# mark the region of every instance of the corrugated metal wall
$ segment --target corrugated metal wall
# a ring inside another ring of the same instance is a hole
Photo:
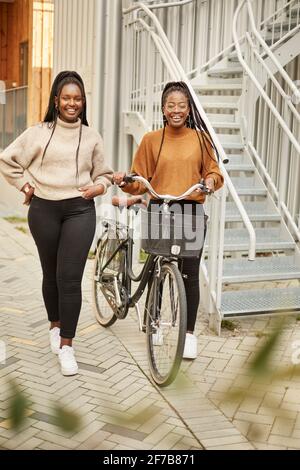
[[[131,0],[54,0],[55,8],[54,54],[54,76],[63,69],[76,69],[82,76],[85,82],[88,99],[88,115],[90,124],[97,128],[104,137],[106,156],[114,168],[125,169],[129,166],[134,147],[130,137],[123,134],[122,115],[122,85],[125,81],[122,75],[122,61],[126,61],[126,50],[122,50],[122,10],[135,2]],[[232,19],[238,0],[197,0],[189,5],[167,9],[154,10],[161,22],[182,63],[187,71],[200,66],[232,43],[231,31]],[[258,9],[256,13],[257,20],[267,16],[287,0],[260,0],[255,3]],[[166,1],[155,0],[147,3],[166,3]]]
[[[54,54],[54,62],[53,77],[61,70],[73,69],[81,75],[85,83],[87,95],[88,117],[90,124],[99,130],[104,137],[106,158],[113,166],[117,165],[119,121],[119,107],[121,63],[121,0],[55,0]]]

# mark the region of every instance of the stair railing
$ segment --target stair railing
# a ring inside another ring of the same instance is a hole
[[[266,35],[269,35],[269,46],[271,50],[272,50],[297,32],[300,28],[300,5],[298,0],[290,0],[284,4],[281,8],[277,9],[273,14],[264,19],[260,26],[260,33],[262,37],[266,37]]]
[[[256,238],[254,229],[243,205],[234,187],[223,163],[227,158],[224,150],[202,107],[196,94],[164,31],[157,18],[149,8],[140,1],[124,11],[124,24],[126,32],[123,46],[126,51],[126,62],[124,66],[124,77],[126,77],[126,94],[125,114],[136,113],[142,117],[141,122],[147,125],[145,130],[155,129],[162,126],[160,100],[161,92],[166,82],[182,80],[186,82],[198,109],[212,137],[220,156],[220,165],[225,181],[225,187],[221,190],[219,199],[213,198],[211,202],[210,223],[210,256],[206,267],[202,262],[202,270],[205,278],[209,284],[211,304],[211,313],[220,308],[221,300],[224,243],[225,207],[227,192],[229,192],[237,207],[249,235],[249,250],[248,254],[249,260],[255,259],[255,248]],[[143,11],[143,19],[138,15],[139,11]],[[143,21],[147,15],[147,24]]]
[[[256,160],[259,154],[262,159],[261,170],[268,184],[268,177],[273,181],[278,189],[277,205],[296,238],[300,241],[300,222],[299,217],[300,203],[297,190],[300,177],[300,115],[296,105],[300,97],[299,89],[286,72],[262,37],[255,25],[252,8],[252,0],[242,0],[235,13],[233,23],[233,36],[239,60],[245,72],[244,78],[242,99],[240,109],[244,132],[244,139],[246,147]],[[251,28],[245,35],[246,40],[242,51],[237,32],[237,26],[240,14],[244,6],[247,6]],[[269,59],[277,71],[275,75],[267,64],[265,58]],[[293,2],[289,2],[289,7],[294,6]]]

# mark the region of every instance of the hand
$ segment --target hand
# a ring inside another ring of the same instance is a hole
[[[25,195],[25,199],[23,203],[23,205],[25,205],[29,206],[32,198],[34,194],[35,189],[28,183],[26,183],[21,189],[21,190]]]
[[[125,185],[124,178],[126,175],[126,173],[124,172],[117,172],[113,174],[112,180],[113,184],[115,184],[121,187]]]
[[[81,196],[83,198],[89,200],[93,199],[93,198],[103,194],[105,192],[105,188],[103,184],[100,183],[100,184],[78,188],[78,190],[82,193]]]
[[[205,181],[205,182],[206,187],[211,191],[209,192],[214,193],[215,189],[215,182],[213,178],[212,177],[208,177]]]

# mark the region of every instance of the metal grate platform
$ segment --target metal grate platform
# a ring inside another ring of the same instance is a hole
[[[238,291],[224,292],[222,296],[221,312],[225,316],[233,316],[281,312],[284,313],[300,311],[300,288],[294,287],[295,288],[277,289],[273,289]]]
[[[262,228],[256,228],[255,231],[257,239],[256,240],[256,247],[258,251],[264,250],[268,250],[293,249],[295,245],[293,239],[286,233],[284,236],[280,228],[270,228],[266,229]],[[240,251],[247,250],[249,245],[249,235],[247,229],[225,229],[225,244],[224,251]]]
[[[267,280],[283,280],[300,278],[300,261],[293,256],[276,256],[272,257],[260,257],[253,261],[247,261],[249,260],[244,258],[234,259],[228,259],[224,260],[223,269],[223,283],[257,282]]]
[[[267,200],[260,202],[245,202],[244,205],[246,211],[251,220],[256,221],[280,221],[281,217],[275,206],[273,204],[271,205]],[[235,203],[231,202],[226,202],[226,221],[230,222],[238,221],[242,221],[241,216],[239,212]]]

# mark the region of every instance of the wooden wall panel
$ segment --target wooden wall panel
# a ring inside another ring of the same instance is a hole
[[[6,80],[7,74],[7,44],[8,36],[7,38],[8,23],[8,19],[7,4],[4,3],[0,3],[0,80]]]
[[[7,88],[11,86],[14,81],[18,86],[20,82],[20,53],[19,51],[21,42],[28,41],[29,37],[29,3],[33,0],[16,0],[12,3],[0,3],[0,10],[0,79],[5,80],[7,84]]]

